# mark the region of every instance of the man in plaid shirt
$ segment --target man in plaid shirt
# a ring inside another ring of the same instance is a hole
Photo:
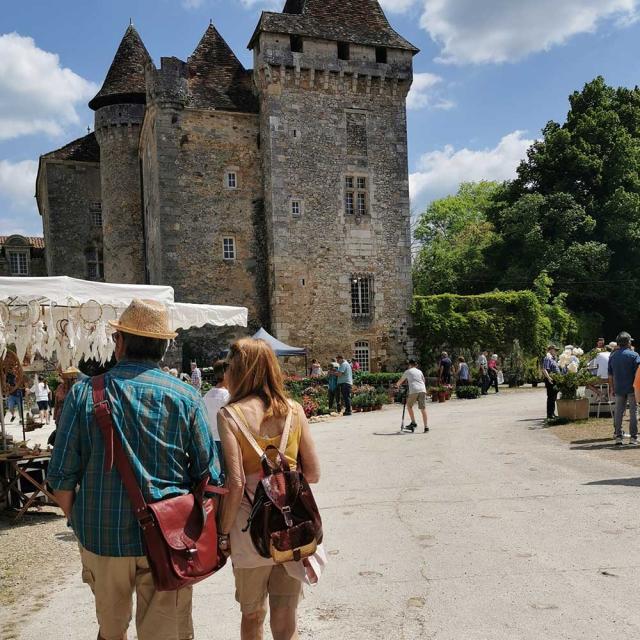
[[[165,593],[156,592],[144,550],[140,529],[118,471],[104,472],[105,446],[93,414],[92,385],[89,379],[75,385],[66,400],[58,427],[56,443],[48,474],[48,480],[80,543],[83,579],[94,592],[101,640],[120,640],[125,637],[132,614],[132,594],[137,593],[136,625],[139,640],[186,640],[193,637],[191,614],[191,589]],[[170,330],[166,309],[157,303],[137,300],[123,314],[119,322],[114,323],[117,365],[107,374],[105,384],[115,425],[146,501],[155,502],[168,497],[188,493],[191,486],[209,474],[213,484],[220,484],[221,467],[208,425],[207,414],[202,398],[192,387],[161,371],[158,366],[174,333]]]

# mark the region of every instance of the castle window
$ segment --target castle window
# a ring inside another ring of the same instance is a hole
[[[102,252],[96,248],[90,248],[85,253],[87,280],[92,281],[104,281],[104,273],[103,256]]]
[[[366,177],[360,176],[347,176],[345,179],[345,214],[350,215],[356,215],[359,217],[368,215],[368,182]]]
[[[302,214],[302,202],[298,199],[295,199],[291,200],[291,215],[294,217],[300,217]]]
[[[387,49],[384,47],[376,47],[376,62],[382,64],[386,64],[387,62]]]
[[[352,275],[351,280],[352,318],[367,318],[371,316],[373,306],[372,302],[373,292],[373,276],[369,275]]]
[[[13,251],[8,253],[11,276],[29,276],[29,256],[27,252],[21,252]]]
[[[303,51],[303,38],[298,35],[290,35],[290,40],[291,52],[302,53]]]
[[[238,189],[238,179],[237,172],[233,171],[226,171],[225,184],[228,189]]]
[[[224,237],[223,240],[223,259],[226,260],[232,261],[236,259],[236,250],[235,239],[232,237]]]
[[[102,206],[100,202],[95,202],[90,205],[90,211],[91,221],[94,227],[99,227],[100,229],[103,225]]]
[[[342,42],[338,42],[338,59],[347,61],[350,60],[350,47],[349,43]]]
[[[370,346],[368,341],[359,341],[355,343],[354,355],[354,359],[361,365],[361,370],[365,372],[370,372]]]

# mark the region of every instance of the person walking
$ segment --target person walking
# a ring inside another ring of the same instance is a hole
[[[202,387],[202,376],[201,371],[198,367],[196,362],[191,362],[191,384],[199,393]]]
[[[328,398],[329,410],[331,410],[335,402],[336,413],[341,411],[341,395],[338,383],[339,369],[339,364],[336,362],[332,362],[329,369],[328,382]]]
[[[490,381],[488,373],[488,351],[483,351],[478,358],[477,364],[479,369],[481,391],[482,395],[487,395],[490,384]]]
[[[309,374],[311,378],[321,378],[324,374],[322,367],[320,363],[317,359],[313,359],[311,365]]]
[[[469,366],[466,362],[464,357],[460,356],[458,359],[457,376],[457,384],[460,386],[468,386],[470,383],[470,373]]]
[[[555,418],[555,412],[556,402],[558,394],[558,390],[556,385],[552,378],[552,375],[560,372],[560,368],[556,359],[557,353],[557,347],[551,343],[547,348],[547,353],[543,361],[542,369],[547,396],[547,419],[551,420]]]
[[[7,407],[8,411],[11,416],[10,422],[14,422],[17,418],[21,421],[22,406],[24,395],[24,390],[21,386],[17,386],[17,376],[11,371],[7,371],[5,379],[8,387],[11,388],[16,387],[7,397]]]
[[[488,363],[489,388],[494,387],[496,393],[499,393],[498,370],[498,354],[493,354],[489,360]]]
[[[632,347],[632,339],[629,333],[621,332],[617,338],[618,349],[611,354],[608,365],[609,385],[615,396],[614,429],[614,435],[617,446],[621,446],[623,442],[623,419],[628,403],[630,415],[630,445],[638,445],[637,407],[634,386],[635,377],[640,363],[640,356]]]
[[[425,433],[429,432],[428,417],[426,407],[427,396],[426,381],[423,372],[418,368],[416,359],[411,359],[409,362],[409,367],[403,374],[397,384],[398,387],[405,383],[408,385],[408,392],[406,404],[411,421],[408,426],[413,432],[417,426],[413,407],[417,403],[422,416],[423,425]]]
[[[222,448],[217,423],[217,417],[220,410],[230,402],[230,394],[227,387],[226,378],[228,363],[223,360],[217,360],[213,366],[213,387],[204,395],[204,402],[208,413],[210,430],[218,451],[219,456],[222,458]]]
[[[302,592],[302,583],[288,572],[293,568],[286,564],[275,564],[273,560],[258,555],[246,526],[252,510],[252,501],[262,473],[261,459],[238,425],[239,419],[264,451],[269,446],[279,448],[289,465],[303,469],[306,480],[310,483],[318,483],[320,478],[320,465],[303,407],[287,398],[282,373],[274,353],[265,341],[246,338],[232,344],[229,355],[228,382],[232,403],[219,413],[218,426],[222,441],[228,477],[226,483],[229,493],[223,503],[220,520],[219,546],[231,555],[236,587],[236,597],[241,609],[241,640],[261,640],[269,602],[270,624],[274,640],[297,640],[297,608]],[[285,426],[289,420],[291,427],[287,442],[281,442]]]
[[[58,427],[57,441],[48,470],[48,481],[79,542],[83,580],[94,593],[100,639],[107,640],[125,639],[133,610],[132,597],[136,592],[136,626],[138,640],[184,640],[193,638],[191,611],[192,588],[169,592],[156,591],[143,544],[140,527],[119,473],[114,469],[105,473],[106,446],[94,416],[92,379],[87,379],[75,384],[66,399]],[[210,476],[211,484],[220,484],[221,466],[208,425],[206,408],[200,395],[190,386],[162,372],[158,365],[176,334],[171,330],[167,308],[155,301],[134,300],[117,322],[111,321],[117,364],[105,376],[105,386],[115,428],[133,468],[145,501],[153,502],[188,493],[193,485]]]
[[[351,397],[353,382],[353,375],[351,365],[341,355],[337,357],[339,375],[337,380],[344,407],[344,416],[348,416],[352,415]]]
[[[452,361],[449,357],[447,352],[442,352],[439,364],[438,375],[439,380],[441,384],[446,385],[451,385],[452,381],[452,369],[453,365]]]
[[[35,376],[34,384],[31,388],[29,392],[34,393],[40,416],[41,425],[48,425],[49,421],[49,415],[51,396],[51,391],[48,385],[47,380],[43,378],[42,380],[37,376]]]

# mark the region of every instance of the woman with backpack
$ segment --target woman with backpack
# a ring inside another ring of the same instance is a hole
[[[227,380],[232,402],[218,414],[218,425],[226,464],[228,496],[224,500],[220,516],[219,547],[231,556],[236,584],[236,596],[242,611],[241,640],[261,639],[269,599],[270,624],[274,640],[297,640],[297,608],[302,589],[300,578],[290,576],[288,566],[258,552],[247,526],[263,474],[263,469],[258,451],[265,451],[271,460],[278,449],[291,469],[300,469],[308,483],[318,483],[320,475],[319,462],[306,417],[300,405],[289,400],[285,391],[283,378],[276,356],[266,342],[249,338],[233,343],[229,354]]]

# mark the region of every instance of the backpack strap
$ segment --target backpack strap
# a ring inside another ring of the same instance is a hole
[[[237,426],[260,458],[264,455],[264,451],[259,445],[255,437],[250,430],[245,416],[241,408],[236,405],[227,405],[226,409]],[[285,423],[281,438],[279,449],[280,453],[284,455],[287,447],[290,433],[293,416],[293,410],[291,404],[289,404],[289,411]]]

